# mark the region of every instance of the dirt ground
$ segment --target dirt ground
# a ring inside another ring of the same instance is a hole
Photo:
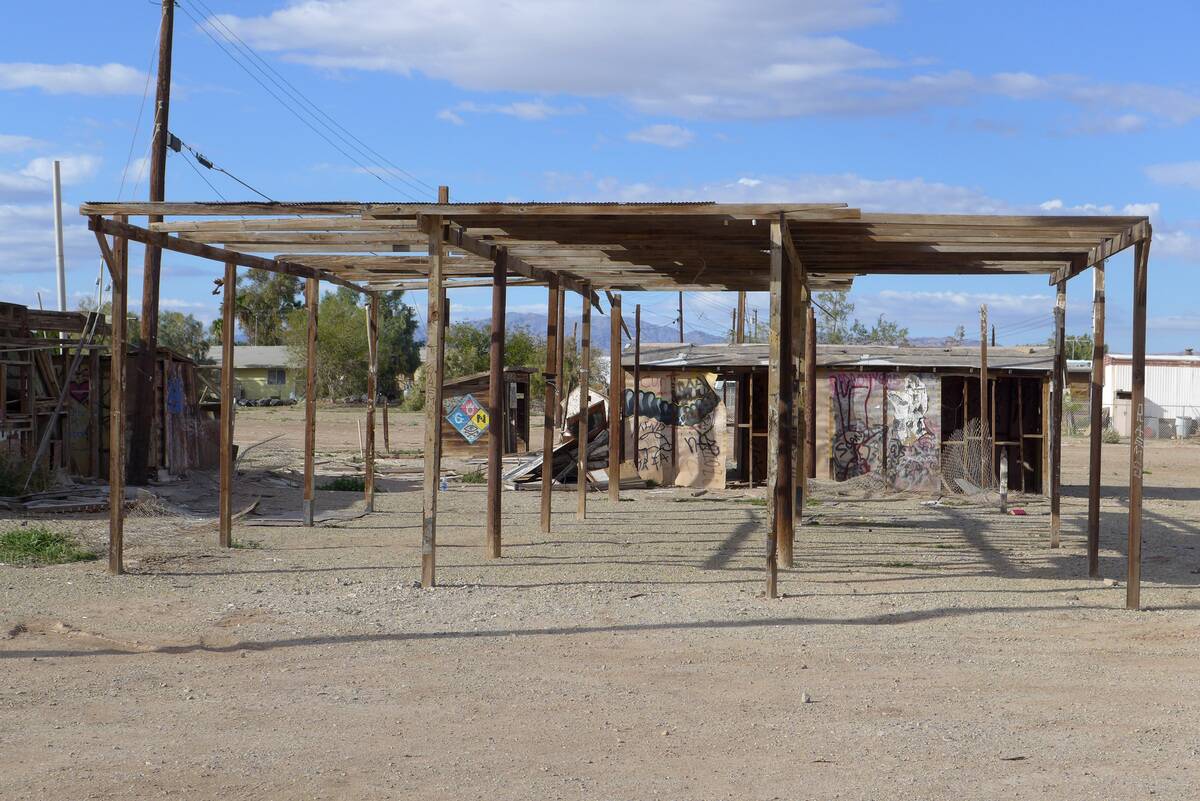
[[[245,446],[285,429],[288,435],[247,452],[234,508],[260,500],[258,511],[235,524],[236,550],[216,548],[215,477],[199,475],[132,513],[126,533],[129,575],[112,578],[101,561],[35,569],[0,567],[0,797],[7,799],[149,798],[240,799],[1194,799],[1200,788],[1200,445],[1153,441],[1147,448],[1143,612],[1123,610],[1128,445],[1105,446],[1102,570],[1117,586],[1085,577],[1086,444],[1074,439],[1065,444],[1064,548],[1048,549],[1048,503],[1039,497],[1014,499],[1029,515],[1017,518],[956,498],[931,506],[914,497],[863,498],[821,481],[796,544],[796,568],[781,572],[782,600],[761,599],[762,509],[746,491],[628,490],[618,505],[593,494],[587,521],[575,521],[573,493],[555,493],[554,534],[539,534],[537,492],[505,492],[505,555],[497,562],[483,557],[484,490],[455,482],[441,495],[438,590],[417,589],[420,526],[419,457],[385,458],[377,514],[356,517],[357,493],[319,492],[320,527],[261,524],[298,513],[299,409],[239,409],[238,441]],[[318,427],[322,476],[353,471],[358,409],[326,409]],[[403,452],[419,448],[420,419],[392,413],[392,447]],[[95,517],[52,521],[102,550],[106,523]]]

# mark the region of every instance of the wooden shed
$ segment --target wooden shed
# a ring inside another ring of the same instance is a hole
[[[489,409],[490,379],[487,371],[445,381],[443,385],[443,413],[441,417],[442,454],[464,457],[487,457],[490,435],[499,428],[503,428],[505,435],[503,450],[505,454],[523,453],[529,451],[530,409],[529,405],[531,377],[537,371],[524,367],[508,367],[504,369],[505,405],[500,418]],[[473,443],[451,423],[450,416],[460,405],[467,396],[471,396],[477,405],[487,411],[490,418],[488,429]]]
[[[955,448],[978,451],[980,402],[979,348],[818,345],[816,351],[814,470],[810,476],[841,481],[869,474],[880,475],[894,490],[941,491],[944,461],[960,457]],[[673,343],[641,345],[638,473],[681,486],[724,486],[725,480],[759,483],[767,477],[767,344],[691,345]],[[993,432],[993,473],[998,473],[1001,453],[1008,455],[1010,490],[1043,492],[1048,453],[1044,446],[1053,358],[1051,348],[989,348],[989,418],[986,430]],[[631,415],[633,354],[627,351],[621,360],[627,376],[627,417]],[[679,421],[663,427],[662,408]],[[966,469],[964,477],[979,483],[980,477]]]

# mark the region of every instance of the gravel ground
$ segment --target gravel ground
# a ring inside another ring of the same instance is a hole
[[[539,534],[537,492],[505,492],[505,555],[499,562],[483,558],[484,489],[454,484],[441,498],[438,590],[419,590],[420,459],[384,459],[376,514],[356,518],[358,494],[321,492],[317,513],[347,518],[312,529],[250,524],[299,512],[299,491],[287,479],[300,445],[289,436],[248,456],[234,508],[260,500],[259,510],[234,526],[238,550],[216,548],[214,478],[206,475],[162,490],[169,503],[133,513],[126,532],[129,575],[110,578],[99,561],[36,569],[0,567],[0,798],[493,799],[986,799],[1195,798],[1200,781],[1200,528],[1200,446],[1155,442],[1148,448],[1143,613],[1123,610],[1128,446],[1105,446],[1102,570],[1117,586],[1087,579],[1084,547],[1086,446],[1072,439],[1065,449],[1064,548],[1048,550],[1048,503],[1042,498],[1013,498],[1029,515],[1017,518],[955,498],[933,507],[914,497],[867,497],[821,481],[797,541],[795,569],[781,572],[782,600],[761,599],[762,507],[746,492],[629,491],[618,505],[594,494],[587,521],[575,521],[573,493],[556,493],[554,534]],[[323,410],[321,447],[326,475],[353,470],[352,410]],[[239,441],[247,446],[297,411],[239,410]],[[102,549],[105,521],[94,517],[51,522]],[[414,416],[393,414],[393,448],[417,447],[421,432]]]

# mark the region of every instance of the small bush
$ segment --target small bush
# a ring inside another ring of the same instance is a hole
[[[333,491],[360,492],[365,491],[365,479],[361,476],[339,476],[319,486],[318,490]]]
[[[399,406],[400,410],[406,412],[415,412],[424,410],[425,398],[425,391],[414,388],[407,393]]]
[[[464,484],[483,484],[487,483],[487,478],[481,469],[465,473],[460,477],[460,482]]]
[[[47,565],[92,560],[96,558],[96,553],[79,548],[74,538],[68,535],[53,531],[43,526],[23,526],[18,528],[10,529],[0,534],[0,562],[19,565]]]
[[[1114,429],[1105,429],[1102,435],[1102,442],[1110,444],[1116,444],[1120,443],[1120,436]]]

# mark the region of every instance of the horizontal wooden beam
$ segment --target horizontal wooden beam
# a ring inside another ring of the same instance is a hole
[[[142,227],[107,219],[93,214],[88,221],[88,228],[98,234],[105,234],[156,246],[162,249],[191,255],[225,264],[231,262],[244,267],[308,278],[316,278],[365,293],[366,289],[335,275],[319,270],[285,261],[268,259],[173,237],[166,234],[152,232]]]
[[[1131,226],[1116,237],[1106,239],[1102,242],[1089,250],[1084,260],[1067,266],[1056,271],[1050,278],[1050,285],[1056,285],[1062,281],[1068,280],[1086,269],[1110,258],[1117,253],[1140,242],[1152,239],[1152,226],[1148,220],[1143,219]]]

